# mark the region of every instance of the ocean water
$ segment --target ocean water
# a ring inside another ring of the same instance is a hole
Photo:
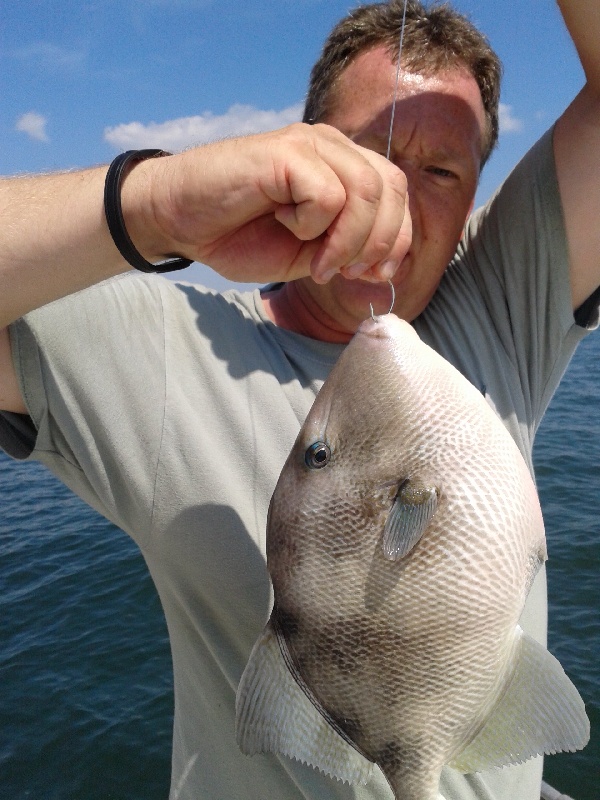
[[[166,800],[168,794],[172,709],[171,670],[167,633],[161,609],[141,555],[127,537],[84,505],[37,464],[16,464],[0,453],[0,799],[19,800]],[[592,741],[582,753],[555,755],[546,760],[545,780],[576,800],[598,800],[600,793],[600,519],[598,508],[600,481],[600,337],[591,335],[580,347],[541,427],[536,446],[536,470],[546,521],[549,551],[550,645],[586,701],[592,725]]]

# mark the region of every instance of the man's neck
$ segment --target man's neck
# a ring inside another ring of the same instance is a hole
[[[320,306],[304,287],[301,281],[294,281],[284,284],[278,288],[262,294],[262,299],[266,314],[276,325],[283,328],[317,340],[335,343],[348,343],[352,337],[352,333],[341,328]]]

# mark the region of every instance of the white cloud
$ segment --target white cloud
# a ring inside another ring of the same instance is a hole
[[[513,115],[512,106],[501,103],[499,105],[499,125],[501,133],[509,133],[518,132],[523,129],[523,122]]]
[[[16,130],[27,134],[32,139],[39,141],[45,142],[49,141],[46,131],[47,118],[36,112],[31,111],[24,114],[18,118],[15,127]]]
[[[12,56],[20,60],[32,62],[36,63],[46,68],[51,68],[70,69],[78,67],[85,59],[87,54],[82,50],[69,50],[48,42],[35,42],[12,51]]]
[[[258,109],[249,105],[236,104],[229,108],[227,112],[221,115],[214,115],[210,111],[198,116],[185,117],[158,123],[147,123],[133,122],[104,129],[104,139],[118,149],[136,149],[154,147],[176,152],[191,146],[236,135],[244,135],[272,130],[300,120],[303,106],[300,103],[279,111]]]

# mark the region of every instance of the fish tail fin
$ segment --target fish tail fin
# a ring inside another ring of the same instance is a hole
[[[445,800],[439,791],[441,768],[412,769],[401,763],[397,769],[383,767],[383,773],[393,793],[395,800]]]
[[[449,765],[463,772],[473,772],[525,761],[533,756],[581,749],[586,745],[590,734],[590,727],[583,700],[555,657],[545,648],[517,627],[519,639],[516,665],[507,687],[482,729],[466,748]]]
[[[238,688],[236,700],[236,733],[239,748],[248,755],[264,752],[278,753],[308,764],[335,778],[352,784],[366,783],[371,774],[373,765],[347,743],[329,724],[300,687],[286,666],[276,634],[269,622],[255,644]]]

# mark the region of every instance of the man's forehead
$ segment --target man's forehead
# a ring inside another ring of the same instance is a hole
[[[341,72],[335,87],[340,89],[356,87],[356,82],[364,83],[371,82],[380,87],[388,86],[392,99],[394,94],[398,69],[397,63],[386,47],[382,45],[362,51]],[[412,69],[400,67],[400,80],[404,94],[415,94],[434,87],[441,92],[451,91],[459,82],[468,86],[481,99],[479,87],[475,78],[466,65],[459,63],[443,69]]]
[[[455,116],[457,125],[468,120],[484,135],[486,128],[486,119],[479,87],[474,77],[465,67],[455,67],[429,74],[401,69],[397,89],[397,112],[408,117],[420,117],[427,113],[434,124],[436,116]],[[340,113],[354,129],[354,121],[358,127],[372,111],[371,121],[378,133],[379,123],[384,128],[389,118],[396,90],[397,69],[385,48],[379,47],[360,54],[346,69],[340,77],[330,102],[330,116],[335,118]]]

